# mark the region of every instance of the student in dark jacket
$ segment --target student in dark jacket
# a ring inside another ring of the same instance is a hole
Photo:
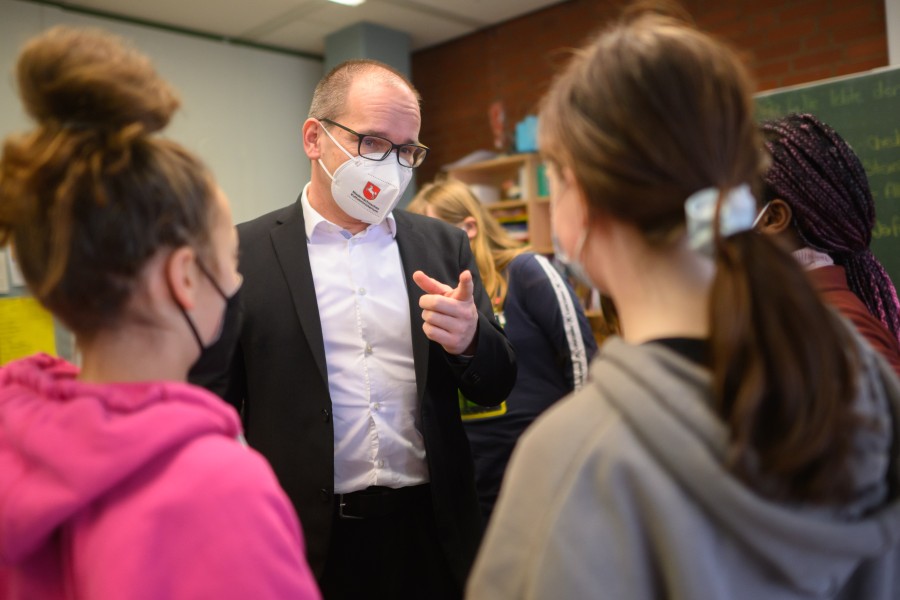
[[[439,219],[463,229],[466,233],[486,290],[492,300],[493,309],[517,353],[518,374],[515,386],[504,403],[494,407],[483,407],[460,396],[462,416],[475,462],[476,484],[482,511],[486,520],[490,518],[510,455],[520,435],[545,409],[570,392],[579,390],[587,380],[588,364],[598,348],[590,325],[572,288],[545,256],[528,251],[527,247],[513,239],[476,198],[465,183],[453,179],[426,185],[410,204],[408,210]]]

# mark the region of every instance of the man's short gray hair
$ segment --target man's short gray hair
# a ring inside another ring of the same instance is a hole
[[[342,117],[346,106],[348,93],[352,83],[359,75],[369,77],[378,82],[408,88],[414,95],[418,104],[421,105],[421,97],[410,81],[401,73],[389,65],[370,59],[352,59],[336,66],[320,80],[314,91],[311,105],[308,116],[312,118],[322,119],[326,118],[335,120]]]

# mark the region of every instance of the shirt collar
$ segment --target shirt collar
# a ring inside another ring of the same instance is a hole
[[[301,197],[301,205],[304,219],[306,238],[308,242],[311,239],[315,231],[320,227],[327,228],[333,231],[346,231],[339,226],[327,220],[310,205],[308,197],[308,189],[312,183],[307,183],[302,192]],[[392,210],[381,224],[369,225],[364,232],[374,229],[383,228],[390,233],[392,238],[396,238],[396,222]]]

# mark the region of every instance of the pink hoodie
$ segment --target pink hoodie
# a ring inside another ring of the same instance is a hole
[[[14,600],[127,598],[131,600],[320,598],[319,592],[305,560],[302,536],[296,515],[263,457],[239,443],[240,423],[234,409],[204,390],[184,383],[87,384],[76,380],[77,369],[68,363],[42,354],[11,363],[0,370],[0,598]]]

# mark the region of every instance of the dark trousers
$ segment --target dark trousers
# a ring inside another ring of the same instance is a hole
[[[324,598],[328,600],[389,599],[459,600],[462,596],[462,583],[453,577],[438,538],[429,486],[424,485],[403,489],[401,502],[396,504],[391,499],[398,492],[375,488],[352,494],[353,499],[345,504],[347,518],[341,516],[340,496],[336,497],[330,546],[324,572],[320,583]],[[359,495],[384,493],[389,501],[383,502],[377,497],[373,503],[355,503]]]

